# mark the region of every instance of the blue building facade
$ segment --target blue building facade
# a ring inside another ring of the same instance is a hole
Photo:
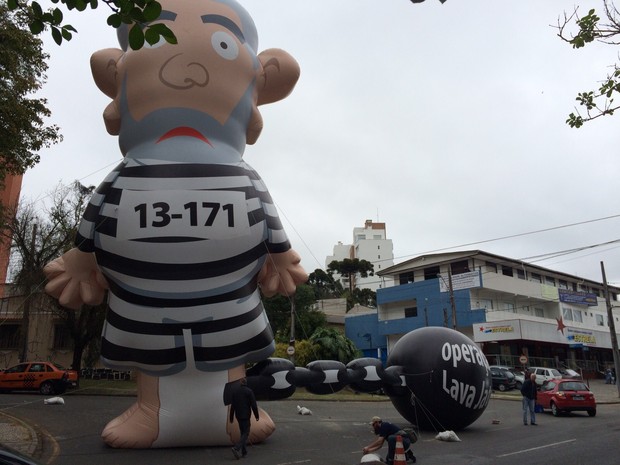
[[[468,289],[453,291],[456,320],[456,325],[454,321],[450,292],[442,292],[440,280],[445,278],[440,277],[417,282],[411,282],[387,288],[377,289],[377,313],[357,316],[346,316],[345,333],[367,357],[376,357],[380,353],[384,362],[388,348],[388,341],[399,339],[402,335],[419,328],[430,326],[443,326],[456,329],[466,333],[471,333],[472,325],[485,321],[485,310],[472,308]],[[400,309],[392,315],[390,311],[392,307]]]

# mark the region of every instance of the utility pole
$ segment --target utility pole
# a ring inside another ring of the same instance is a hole
[[[608,324],[610,333],[612,349],[613,358],[616,376],[616,384],[618,391],[618,397],[620,397],[620,382],[617,377],[620,373],[620,356],[619,354],[617,337],[610,296],[607,283],[604,264],[601,260],[601,267],[603,282],[606,303],[608,318]]]
[[[453,329],[456,330],[457,326],[457,320],[456,309],[453,290],[452,279],[451,269],[449,265],[448,270],[448,280],[450,300],[452,312],[452,317]]]
[[[291,301],[291,313],[290,320],[291,318],[290,337],[289,346],[287,349],[287,354],[289,355],[291,363],[295,364],[295,306],[294,295]]]

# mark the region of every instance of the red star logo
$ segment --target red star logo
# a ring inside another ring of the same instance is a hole
[[[564,334],[563,330],[567,327],[563,322],[562,318],[561,316],[558,320],[556,317],[557,324],[558,322],[557,330],[562,332],[562,334]]]
[[[481,332],[484,331],[484,327],[480,327],[479,329]]]

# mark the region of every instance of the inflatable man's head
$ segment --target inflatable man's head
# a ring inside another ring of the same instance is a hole
[[[157,22],[167,25],[176,36],[178,44],[168,44],[163,38],[155,45],[146,44],[138,51],[128,48],[128,26],[120,27],[118,35],[122,49],[105,49],[93,55],[91,65],[96,85],[114,101],[104,111],[105,126],[110,134],[118,135],[123,154],[139,149],[145,143],[149,145],[149,157],[158,156],[153,154],[152,140],[156,136],[163,158],[166,151],[164,140],[181,135],[219,145],[220,150],[224,144],[232,151],[217,155],[225,160],[243,153],[245,145],[254,143],[262,130],[262,121],[257,105],[281,100],[291,92],[299,76],[299,66],[291,56],[282,50],[272,49],[259,53],[256,27],[248,14],[235,0],[160,0],[162,12]]]

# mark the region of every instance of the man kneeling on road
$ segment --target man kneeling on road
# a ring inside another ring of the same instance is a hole
[[[403,447],[406,452],[406,459],[415,463],[416,459],[412,452],[409,448],[411,443],[409,435],[398,426],[391,423],[382,421],[380,417],[376,416],[372,418],[371,422],[374,432],[378,437],[373,443],[363,448],[363,454],[367,454],[375,451],[381,449],[386,439],[388,443],[388,453],[386,459],[386,463],[389,465],[393,465],[397,436],[400,435],[403,443]]]

